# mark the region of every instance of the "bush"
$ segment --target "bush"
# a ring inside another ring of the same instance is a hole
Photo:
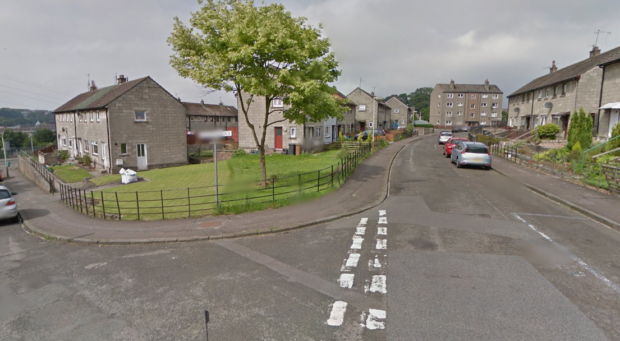
[[[379,148],[383,148],[389,145],[389,141],[386,140],[388,139],[380,139],[376,142],[378,142]]]
[[[90,155],[85,155],[82,159],[84,165],[88,167],[89,167],[91,163],[91,159]]]
[[[572,147],[571,151],[568,155],[568,159],[574,161],[579,161],[581,160],[582,150],[580,142],[578,142]]]
[[[246,155],[247,154],[244,149],[239,149],[234,152],[233,157],[241,157]]]
[[[555,139],[556,135],[560,132],[560,127],[557,125],[553,123],[549,123],[538,127],[538,134],[539,138],[544,139]]]
[[[413,125],[417,128],[434,128],[435,126],[431,124],[421,124],[417,125]]]
[[[477,134],[476,136],[475,134],[475,141],[483,143],[488,146],[499,143],[500,139],[494,137],[481,134]]]
[[[61,159],[63,162],[66,161],[69,157],[69,152],[65,150],[61,150],[63,151],[59,151],[59,155]]]
[[[589,149],[592,143],[592,130],[593,124],[592,119],[582,108],[577,112],[573,113],[570,123],[568,134],[568,144],[567,146],[569,150],[573,150],[573,146],[580,142],[581,149]]]
[[[620,138],[617,139],[608,143],[607,147],[607,151],[614,150],[612,149],[620,148]],[[610,139],[613,138],[620,136],[620,123],[618,123],[612,130],[612,135]]]

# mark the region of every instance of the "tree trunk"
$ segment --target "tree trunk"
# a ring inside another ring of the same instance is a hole
[[[261,185],[262,189],[267,187],[267,182],[265,153],[265,147],[263,147],[265,146],[259,147],[260,160],[261,172]]]

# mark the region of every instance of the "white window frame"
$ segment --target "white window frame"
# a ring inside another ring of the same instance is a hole
[[[315,127],[315,137],[319,138],[320,136],[321,138],[321,132],[322,134],[321,129],[323,127]]]
[[[481,121],[480,124],[482,125],[486,125],[486,121]]]
[[[283,99],[281,98],[277,98],[277,97],[272,99],[272,107],[275,108],[283,108],[284,106]]]
[[[486,112],[482,112],[481,111],[480,116],[487,116],[487,113]]]
[[[438,121],[437,119],[437,125],[441,124],[440,123],[439,119]]]
[[[446,117],[452,117],[453,115],[452,111],[448,111],[447,113],[446,111]]]
[[[452,125],[452,121],[451,120],[447,120],[445,125],[447,126],[451,126]]]
[[[565,95],[568,91],[568,83],[564,83],[562,86],[562,95]]]
[[[492,103],[491,109],[492,108],[498,108],[498,103]]]
[[[486,103],[481,103],[481,107],[487,107],[488,104]]]
[[[548,87],[545,91],[545,98],[549,98],[550,93],[550,89]]]
[[[492,97],[494,99],[498,99],[499,97],[499,95],[497,94],[493,94]]]
[[[96,141],[92,141],[91,143],[92,149],[92,154],[95,155],[99,155],[98,150],[98,145]]]
[[[450,99],[452,99],[454,94],[450,93],[448,95],[447,93],[447,98]]]
[[[72,141],[72,137],[69,137],[68,140],[68,147],[72,148],[73,146]]]
[[[446,103],[446,104],[448,108],[452,108],[453,107],[453,103],[451,102],[450,102]]]
[[[475,113],[470,113],[470,118],[474,118],[475,117]]]
[[[70,113],[69,119],[70,117],[70,122],[73,122],[73,116],[75,115],[71,114]]]
[[[289,138],[292,139],[296,139],[296,127],[292,126],[289,129]]]
[[[66,136],[62,136],[62,145],[66,147],[67,145]]]
[[[476,95],[474,94],[472,94],[471,97],[471,99],[476,99]]]
[[[462,94],[458,94],[458,98],[464,98],[464,94],[460,93]]]
[[[366,110],[366,105],[362,104],[358,106],[358,110],[361,112],[365,112]]]
[[[96,113],[96,120],[99,124],[100,120],[100,113],[98,110]]]
[[[84,152],[89,153],[89,148],[90,150],[88,140],[84,140],[83,143]]]
[[[488,98],[488,94],[483,94],[481,95],[483,99],[484,99]]]
[[[457,106],[459,107],[463,107],[464,105],[464,103],[463,102],[459,102]]]
[[[441,94],[438,94],[438,98],[441,98]]]
[[[399,108],[395,108],[394,110],[395,111],[393,112],[398,114],[399,112]]]
[[[496,112],[492,112],[491,115],[491,117],[497,117],[498,115],[498,113]]]
[[[137,122],[146,122],[147,120],[147,112],[144,110],[135,110],[134,113],[134,121]],[[144,113],[144,119],[138,119],[137,116],[138,112]]]
[[[475,104],[471,104],[470,107],[470,109],[475,109],[475,107],[476,109]]]
[[[457,116],[463,116],[464,114],[464,112],[460,111],[458,113],[457,111]]]

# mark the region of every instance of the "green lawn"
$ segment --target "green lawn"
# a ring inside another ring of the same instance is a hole
[[[54,174],[61,178],[64,182],[68,183],[81,182],[83,178],[91,177],[92,176],[89,172],[82,168],[76,165],[65,165],[61,166],[56,166],[52,167]]]
[[[147,181],[119,186],[94,193],[98,216],[103,211],[102,198],[106,208],[106,215],[122,215],[124,220],[137,219],[139,210],[141,220],[162,219],[162,203],[165,208],[163,216],[167,219],[188,217],[191,206],[191,216],[200,216],[216,213],[236,213],[241,205],[245,211],[290,204],[289,197],[294,196],[296,201],[318,196],[317,183],[321,188],[321,195],[327,189],[332,187],[331,165],[336,169],[339,151],[330,151],[317,154],[306,154],[298,156],[278,155],[266,156],[267,171],[269,182],[267,188],[260,188],[260,160],[258,155],[243,155],[218,163],[219,193],[220,206],[215,212],[214,163],[169,168],[138,172],[138,176],[147,179]],[[101,184],[119,181],[120,175],[110,175],[95,179],[94,183]],[[136,205],[136,191],[139,201]],[[275,187],[272,179],[276,176]],[[317,170],[322,170],[320,175]]]

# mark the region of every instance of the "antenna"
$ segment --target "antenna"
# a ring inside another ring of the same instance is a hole
[[[360,78],[360,85],[359,86],[361,90],[361,87],[363,80],[364,79]]]
[[[603,31],[599,29],[593,34],[596,34],[596,38],[594,46],[598,46],[598,42],[599,36],[601,33],[609,35],[612,33],[607,31]]]
[[[87,90],[90,91],[90,84],[91,86],[90,78],[90,74],[88,74],[87,77],[88,77],[87,86]]]

